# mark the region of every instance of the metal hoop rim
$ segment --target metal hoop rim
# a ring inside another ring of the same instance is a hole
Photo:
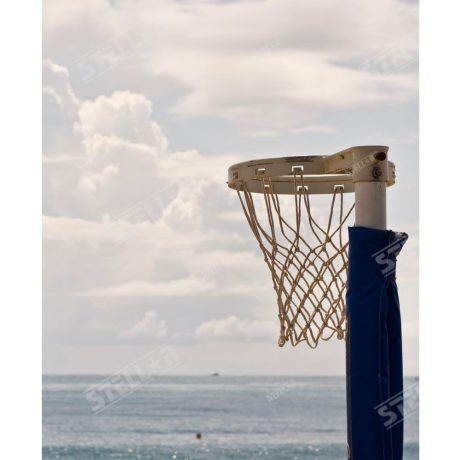
[[[354,183],[360,181],[367,181],[386,182],[388,187],[395,183],[395,167],[394,163],[387,161],[388,146],[373,145],[352,147],[331,155],[277,157],[246,161],[232,165],[228,170],[228,186],[233,189],[240,190],[244,188],[253,193],[264,193],[268,184],[272,189],[273,193],[282,194],[295,194],[299,185],[308,188],[308,192],[312,194],[326,194],[333,193],[336,185],[343,186],[343,193],[349,193],[354,192]]]

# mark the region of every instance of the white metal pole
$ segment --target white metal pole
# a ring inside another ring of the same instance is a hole
[[[387,154],[388,148],[379,146],[375,147],[370,146],[353,152],[353,179],[355,187],[355,225],[365,227],[385,230],[387,228],[386,221],[386,190],[388,178],[388,165]]]
[[[386,230],[386,183],[382,182],[357,182],[355,185],[355,225],[358,226]]]

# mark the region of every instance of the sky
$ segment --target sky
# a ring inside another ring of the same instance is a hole
[[[238,198],[226,185],[228,165],[262,157],[330,154],[354,145],[389,145],[389,158],[397,164],[397,184],[388,190],[388,224],[391,229],[408,232],[410,238],[399,257],[398,278],[402,308],[405,374],[418,374],[418,5],[413,2],[390,0],[311,1],[291,0],[211,1],[45,0],[43,42],[43,297],[43,369],[45,373],[114,373],[167,346],[176,355],[175,366],[163,366],[164,373],[191,374],[344,374],[344,341],[323,342],[314,351],[304,345],[278,347],[277,304],[269,273],[242,212]]]

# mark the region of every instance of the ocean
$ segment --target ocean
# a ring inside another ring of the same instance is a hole
[[[257,459],[261,458],[280,459],[343,460],[347,458],[346,427],[345,379],[340,377],[206,376],[162,376],[139,379],[107,379],[103,376],[44,376],[43,381],[43,459],[91,460],[108,459],[192,459],[196,460]],[[418,411],[413,408],[405,420],[405,460],[418,459]],[[405,383],[408,388],[417,384],[417,378],[408,378]]]

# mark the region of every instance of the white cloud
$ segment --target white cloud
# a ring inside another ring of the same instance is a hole
[[[167,140],[158,124],[152,120],[152,102],[143,95],[126,91],[122,92],[115,92],[110,96],[99,96],[91,101],[84,101],[79,110],[79,122],[76,129],[81,132],[85,138],[90,138],[96,135],[123,139],[128,142],[144,144],[157,149],[159,153],[164,152],[167,147]]]
[[[43,236],[44,240],[69,245],[80,243],[86,243],[91,244],[103,242],[120,243],[130,238],[135,239],[147,240],[152,237],[151,228],[151,224],[147,222],[132,223],[124,220],[113,221],[106,219],[99,221],[91,221],[79,218],[45,216],[43,218]]]
[[[286,134],[291,134],[295,135],[305,133],[322,133],[326,134],[335,133],[336,131],[334,127],[325,125],[312,125],[308,126],[287,129],[281,130]],[[272,137],[280,135],[280,131],[273,129],[265,129],[263,130],[255,131],[251,133],[252,137],[261,137],[259,138],[268,137]]]
[[[214,285],[202,279],[196,278],[186,278],[167,282],[157,283],[145,281],[137,281],[129,282],[103,288],[99,288],[91,289],[78,295],[84,297],[127,297],[131,298],[140,297],[176,296],[196,295],[213,289]]]
[[[68,156],[75,156],[80,148],[81,137],[73,131],[73,125],[77,119],[77,114],[80,106],[80,102],[73,90],[70,83],[70,77],[68,69],[50,60],[43,60],[43,84],[42,88],[43,108],[43,122],[44,126],[52,126],[52,129],[45,129],[43,132],[43,145],[44,153],[48,158]]]
[[[379,109],[412,99],[418,83],[410,65],[417,51],[417,6],[399,0],[302,2],[298,0],[223,2],[157,0],[137,2],[98,0],[45,0],[44,55],[53,58],[44,63],[44,99],[45,147],[44,182],[45,292],[57,306],[45,309],[46,324],[52,323],[64,338],[62,323],[67,322],[73,335],[97,333],[105,328],[107,315],[112,315],[111,338],[148,340],[152,337],[195,337],[201,346],[208,341],[266,340],[277,347],[276,301],[270,277],[234,194],[225,185],[227,165],[248,158],[219,154],[236,149],[261,155],[265,147],[291,150],[317,149],[303,133],[322,133],[326,143],[320,149],[362,134],[364,127],[354,121],[355,107],[373,111],[379,124],[386,120]],[[219,116],[260,139],[241,139],[231,126],[231,134],[212,131]],[[210,139],[208,150],[219,144],[212,155],[203,155],[188,138]],[[115,49],[135,29],[137,44],[118,56]],[[347,118],[358,126],[354,132],[342,132],[333,116]],[[82,62],[105,74],[86,82]],[[414,305],[412,283],[400,290],[407,303]],[[272,143],[259,137],[275,137],[283,133],[299,137]],[[173,133],[172,144],[178,142],[188,150],[180,151],[170,146],[165,132]],[[92,318],[91,329],[81,329],[84,316]],[[365,140],[388,134],[371,132]],[[195,116],[212,117],[209,124]],[[239,141],[226,143],[235,133]]]
[[[275,322],[271,321],[255,320],[240,319],[235,316],[231,316],[224,319],[216,319],[205,322],[199,325],[196,329],[194,335],[196,339],[203,340],[223,340],[236,341],[245,340],[250,341],[271,340],[275,341],[279,330]]]
[[[154,311],[147,311],[142,319],[131,327],[121,332],[120,337],[124,339],[135,340],[151,340],[155,338],[160,338],[165,337],[168,333],[166,322],[159,319],[157,313]]]
[[[111,219],[106,216],[97,221],[78,218],[43,216],[43,237],[45,241],[56,242],[67,246],[82,243],[92,244],[100,242],[109,242],[122,249],[126,247],[131,248],[133,244],[142,244],[154,251],[161,252],[169,256],[180,255],[188,255],[191,266],[194,260],[190,255],[196,253],[199,248],[207,256],[209,251],[214,251],[216,246],[224,251],[222,263],[226,260],[232,260],[232,256],[239,257],[240,251],[235,248],[240,248],[246,240],[236,233],[223,233],[213,229],[208,229],[205,233],[199,230],[188,229],[181,226],[173,227],[166,225],[165,221],[160,219],[155,223],[150,222],[147,215],[142,215],[142,208],[135,207],[121,214],[119,219]],[[139,221],[131,221],[131,216],[141,215]],[[164,248],[174,247],[174,253],[168,251]],[[229,250],[225,249],[229,245]]]
[[[46,0],[44,3],[44,27],[53,39],[55,45],[63,45],[60,41],[63,36],[70,37],[74,37],[73,44],[86,45],[89,39],[95,36],[101,38],[107,33],[117,33],[118,27],[122,27],[122,22],[116,18],[113,8],[108,0],[82,0],[75,2],[72,0]]]
[[[114,220],[144,220],[152,222],[163,217],[166,225],[184,229],[188,226],[203,229],[202,205],[209,201],[202,191],[214,195],[212,202],[218,205],[217,197],[225,194],[225,172],[228,165],[238,160],[237,156],[204,156],[195,150],[173,152],[168,147],[168,142],[160,127],[152,118],[152,102],[143,95],[127,91],[123,91],[89,100],[82,100],[69,108],[56,105],[53,112],[55,120],[72,118],[72,122],[63,133],[66,139],[73,138],[74,143],[70,151],[66,151],[67,144],[54,132],[50,135],[56,148],[52,155],[45,155],[44,170],[44,209],[55,215],[99,220],[103,214]],[[68,70],[48,60],[47,66],[65,79],[70,94],[74,94],[68,82]],[[55,79],[45,75],[45,84],[56,93],[62,84],[59,78],[55,88]]]
[[[105,184],[111,177],[116,175],[119,171],[119,167],[109,164],[99,173],[85,173],[80,179],[77,186],[77,191],[92,193],[96,192],[99,188]]]
[[[43,92],[46,100],[51,100],[59,109],[68,114],[72,115],[78,110],[80,103],[73,91],[69,82],[69,72],[66,68],[57,64],[50,60],[43,60]]]
[[[160,0],[156,2],[140,1],[134,10],[130,2],[123,0],[114,4],[102,0],[95,2],[84,2],[84,7],[47,1],[49,16],[45,22],[45,41],[51,50],[58,39],[73,38],[77,31],[84,36],[74,54],[74,60],[80,59],[94,48],[103,48],[87,64],[97,66],[114,51],[109,45],[105,57],[103,44],[132,29],[134,23],[142,44],[130,57],[137,74],[153,77],[163,85],[168,78],[172,89],[181,88],[181,95],[171,111],[178,116],[213,116],[230,120],[249,132],[293,132],[311,124],[322,111],[332,108],[342,110],[386,104],[413,98],[417,91],[417,79],[414,73],[403,67],[416,59],[418,6],[401,0],[351,0],[345,3],[328,0],[321,2],[302,2],[298,0],[276,0],[216,3],[197,1],[184,3],[171,0]],[[104,17],[103,26],[97,21],[96,17]]]
[[[178,51],[180,58],[170,62],[165,72],[172,74],[180,74],[190,91],[176,103],[171,112],[185,116],[211,116],[217,114],[236,123],[257,131],[265,127],[288,130],[301,128],[323,110],[334,108],[341,110],[405,100],[417,93],[417,81],[414,75],[382,75],[336,65],[313,53],[302,51],[284,51],[262,56],[223,54],[216,51],[200,56],[200,52],[191,54],[186,51]],[[194,65],[203,72],[187,72]],[[185,61],[185,71],[182,66]]]
[[[234,156],[211,157],[202,155],[196,150],[174,152],[169,149],[167,140],[158,124],[152,118],[152,104],[145,96],[126,91],[81,101],[75,109],[75,129],[81,137],[79,155],[63,154],[45,157],[45,208],[55,211],[43,219],[44,239],[59,258],[72,260],[67,271],[80,279],[78,264],[85,265],[94,260],[93,265],[104,267],[102,272],[91,270],[92,278],[83,283],[69,282],[81,298],[118,299],[167,297],[176,298],[187,296],[231,294],[251,294],[260,290],[247,274],[255,264],[261,261],[244,251],[245,239],[235,230],[229,232],[227,222],[219,216],[239,208],[239,203],[226,187],[226,167],[239,159]],[[244,267],[233,271],[234,263]],[[112,261],[104,266],[104,259]],[[239,225],[246,225],[241,218]]]
[[[65,272],[73,279],[87,279],[81,267],[90,264],[96,267],[100,266],[102,271],[94,273],[88,278],[83,290],[77,288],[73,291],[87,298],[131,298],[166,297],[175,298],[188,296],[191,302],[197,296],[211,296],[242,295],[260,299],[262,295],[272,297],[270,280],[261,256],[245,248],[247,239],[241,234],[217,229],[221,221],[211,219],[212,228],[195,228],[179,220],[175,223],[167,219],[160,219],[156,222],[145,221],[133,222],[122,217],[114,221],[106,217],[96,221],[76,218],[43,216],[43,237],[48,246],[47,255],[52,261],[56,256],[60,261],[71,260]],[[244,229],[247,223],[240,222]],[[200,209],[200,215],[207,214]]]

